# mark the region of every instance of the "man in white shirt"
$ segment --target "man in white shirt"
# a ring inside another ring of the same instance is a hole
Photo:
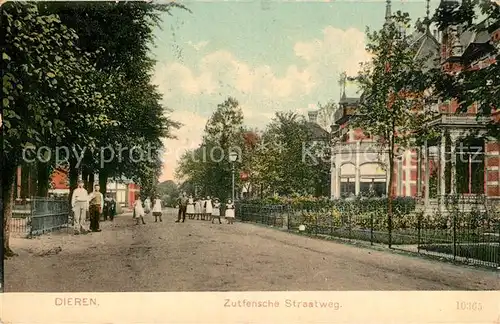
[[[103,210],[104,201],[103,194],[99,192],[100,186],[95,184],[94,190],[89,196],[89,202],[90,224],[90,230],[93,232],[100,232],[99,225],[100,217]]]
[[[89,207],[89,198],[87,190],[83,187],[85,183],[81,180],[78,181],[78,186],[73,192],[71,201],[72,205],[72,209],[74,214],[74,221],[73,226],[74,230],[74,234],[77,235],[81,233],[85,233],[87,231],[84,227],[86,218],[86,213]]]

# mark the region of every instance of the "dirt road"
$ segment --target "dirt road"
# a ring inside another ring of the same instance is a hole
[[[75,237],[65,232],[42,236],[34,239],[12,238],[12,247],[20,256],[5,261],[6,292],[66,292],[85,291],[104,292],[133,291],[213,291],[340,290],[500,290],[500,280],[496,273],[431,261],[408,256],[371,250],[299,236],[249,224],[219,225],[204,221],[189,220],[185,223],[174,223],[174,216],[171,211],[161,223],[154,223],[150,217],[145,225],[135,227],[131,215],[118,216],[113,223],[101,223],[102,232]]]

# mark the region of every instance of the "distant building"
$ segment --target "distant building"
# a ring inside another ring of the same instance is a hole
[[[111,194],[121,206],[125,206],[132,207],[140,191],[140,187],[127,178],[122,178],[117,181],[112,178],[108,180],[107,187],[107,193]],[[18,167],[15,185],[16,189],[15,194],[15,199],[19,201],[22,200],[27,200],[36,195],[36,188],[37,184],[36,175],[36,165],[30,165],[23,167]],[[55,169],[50,177],[51,185],[50,183],[49,195],[68,195],[70,192],[69,181],[67,173],[64,169]],[[98,173],[95,176],[96,182],[98,178]]]

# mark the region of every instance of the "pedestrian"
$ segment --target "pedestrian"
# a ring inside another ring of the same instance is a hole
[[[113,221],[116,214],[116,204],[117,206],[115,199],[113,197],[109,197],[111,198],[110,209],[109,218],[110,216],[110,221]]]
[[[150,214],[151,210],[151,201],[149,197],[147,197],[144,201],[144,210],[145,216]]]
[[[227,205],[226,203],[225,217],[227,220],[228,224],[232,224],[234,223],[235,213],[235,207],[231,199],[229,199]]]
[[[182,217],[182,222],[185,222],[186,212],[188,200],[186,193],[187,192],[183,192],[181,196],[179,197],[178,202],[179,207],[178,214],[178,218],[176,221],[176,223],[180,222]]]
[[[142,201],[139,195],[138,198],[135,202],[134,205],[134,216],[135,214],[136,225],[139,225],[139,222],[142,221],[142,224],[146,224],[144,220],[144,216],[145,214]]]
[[[158,195],[154,201],[154,205],[152,211],[152,213],[155,219],[155,221],[156,223],[159,217],[160,222],[162,222],[162,209],[161,198],[160,200]]]
[[[220,211],[220,205],[221,205],[218,199],[216,198],[213,205],[211,221],[213,225],[215,219],[217,218],[219,222],[219,224],[222,224],[221,220]]]
[[[195,203],[195,212],[196,220],[199,220],[201,215],[201,202],[199,198],[196,198]]]
[[[102,194],[99,190],[101,189],[97,183],[94,187],[94,191],[89,195],[89,202],[90,224],[90,230],[93,232],[100,232],[99,225],[101,213],[103,212],[104,199]]]
[[[109,217],[111,220],[111,216],[112,200],[109,193],[105,196],[107,197],[104,199],[103,220],[106,221]]]
[[[194,200],[192,196],[193,195],[190,195],[188,201],[187,209],[186,210],[186,214],[188,215],[188,219],[194,219],[195,211],[194,204]]]
[[[213,204],[211,199],[208,195],[205,201],[205,210],[206,220],[211,220],[212,212],[213,208]]]
[[[73,223],[74,235],[83,234],[89,231],[85,230],[86,219],[86,214],[89,207],[89,196],[87,191],[84,187],[84,183],[82,179],[78,181],[78,186],[73,192],[71,200],[73,215]]]
[[[205,198],[202,197],[200,201],[201,206],[200,210],[201,216],[201,220],[205,220],[206,212],[206,202]]]

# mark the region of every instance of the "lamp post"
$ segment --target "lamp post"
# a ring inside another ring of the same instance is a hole
[[[232,166],[232,201],[234,204],[235,198],[235,162],[238,158],[238,154],[235,152],[231,152],[229,155],[229,161],[231,162]]]

